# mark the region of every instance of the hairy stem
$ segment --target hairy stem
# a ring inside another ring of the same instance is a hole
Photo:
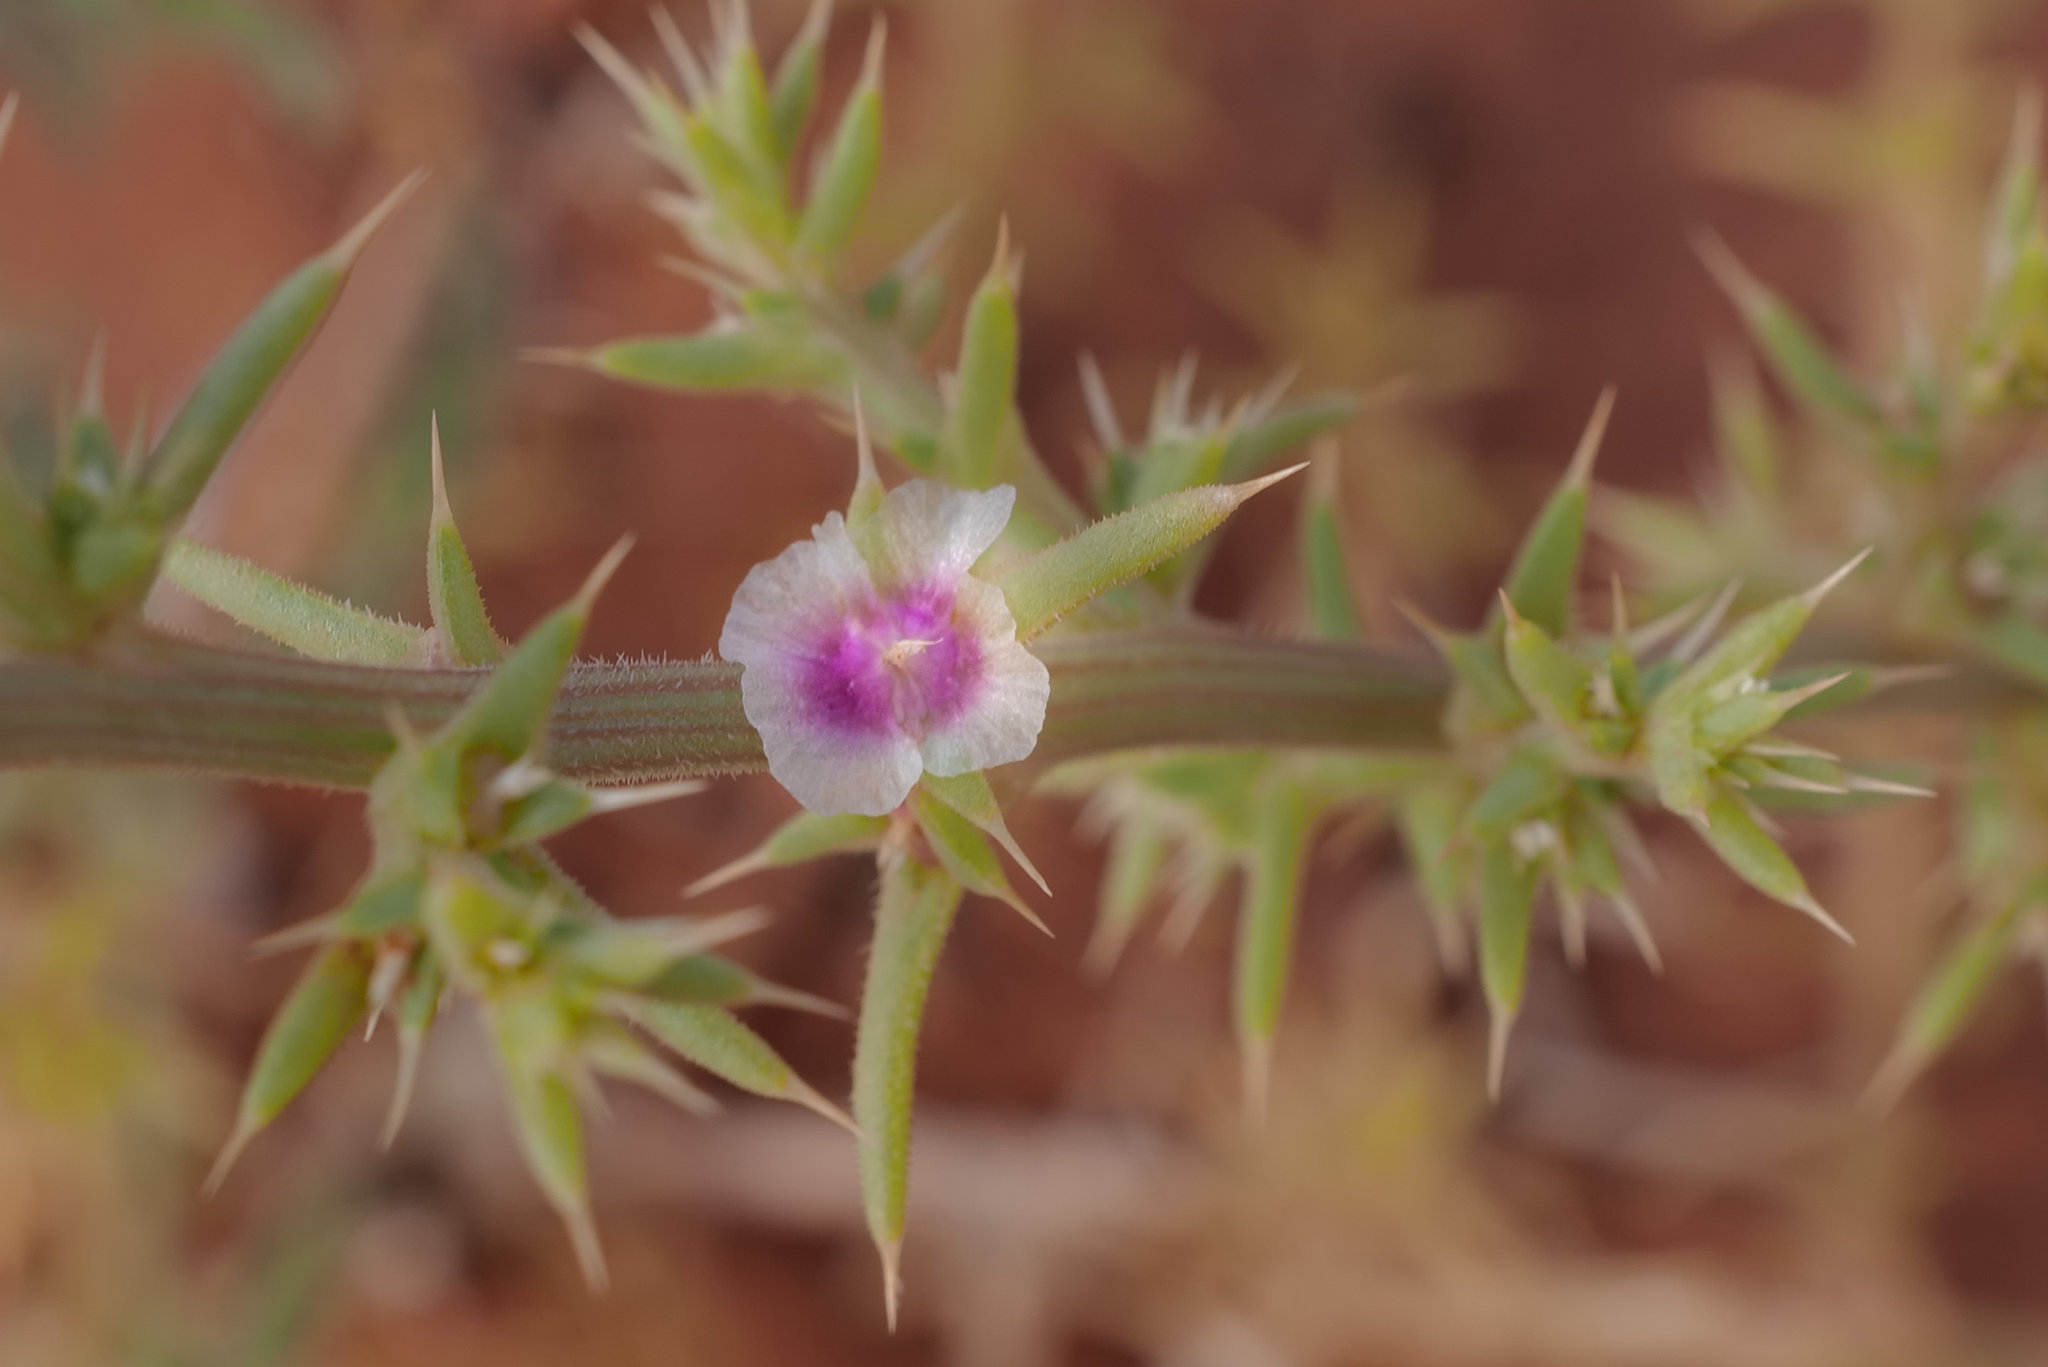
[[[396,705],[422,730],[446,718],[483,676],[475,671],[370,669],[224,650],[151,634],[110,645],[91,658],[31,657],[0,663],[0,767],[95,765],[161,768],[352,789],[365,786],[391,747],[387,710]],[[1364,648],[1278,642],[1189,627],[1054,638],[1036,647],[1053,674],[1052,700],[1035,761],[1049,762],[1124,749],[1169,745],[1288,745],[1435,748],[1446,680],[1432,664]],[[762,771],[759,739],[741,711],[737,667],[718,662],[662,662],[577,665],[558,703],[550,731],[551,763],[569,775],[605,784]]]

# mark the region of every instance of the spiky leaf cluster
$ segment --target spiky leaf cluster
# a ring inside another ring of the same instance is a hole
[[[632,789],[594,789],[557,776],[546,765],[546,724],[597,594],[626,548],[623,543],[599,565],[576,597],[544,618],[513,648],[493,629],[447,502],[435,440],[435,508],[426,555],[432,625],[417,628],[354,609],[217,552],[185,544],[170,568],[179,585],[239,621],[305,653],[345,663],[437,662],[490,670],[464,704],[432,732],[420,735],[403,711],[391,711],[392,754],[369,787],[373,864],[344,906],[272,938],[273,950],[314,944],[316,955],[266,1033],[215,1176],[298,1094],[351,1032],[394,1018],[400,1063],[384,1141],[396,1134],[410,1097],[427,1033],[452,998],[477,1009],[495,1048],[521,1149],[537,1182],[568,1225],[588,1276],[600,1281],[604,1269],[588,1207],[579,1110],[601,1078],[640,1086],[696,1114],[717,1104],[674,1066],[679,1057],[743,1090],[804,1105],[849,1124],[730,1010],[753,1001],[832,1011],[830,1005],[768,983],[709,950],[762,924],[757,913],[616,921],[553,864],[542,842],[597,814],[697,791],[696,782]]]
[[[59,439],[57,462],[45,488],[30,488],[0,453],[0,653],[72,649],[132,619],[160,568],[166,548],[210,476],[326,316],[362,249],[415,184],[408,180],[335,246],[300,267],[272,290],[216,354],[168,425],[153,438],[142,414],[125,442],[116,438],[105,411],[102,381],[104,342],[94,348],[73,410]],[[12,98],[0,107],[0,144],[4,144],[17,104]]]

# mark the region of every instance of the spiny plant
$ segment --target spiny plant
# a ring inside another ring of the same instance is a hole
[[[1903,680],[1881,638],[1831,664],[1792,655],[1817,611],[1878,581],[1967,590],[1987,545],[2009,589],[2027,537],[1970,517],[1945,541],[1881,534],[1739,618],[1726,590],[1637,626],[1617,585],[1603,627],[1581,622],[1580,565],[1610,394],[1523,540],[1483,621],[1463,632],[1416,617],[1436,657],[1360,643],[1340,511],[1321,478],[1302,497],[1301,575],[1317,640],[1281,641],[1198,619],[1207,538],[1244,502],[1302,467],[1281,463],[1356,411],[1346,395],[1196,404],[1191,368],[1166,379],[1143,436],[1127,438],[1099,376],[1086,380],[1103,446],[1099,479],[1077,497],[1041,462],[1016,403],[1022,257],[1001,233],[942,370],[923,360],[947,313],[938,226],[877,279],[854,279],[848,249],[881,164],[881,30],[804,176],[829,12],[820,4],[770,74],[737,7],[704,53],[656,17],[672,78],[638,68],[593,34],[584,40],[634,106],[644,143],[677,184],[653,202],[684,236],[718,311],[708,328],[538,357],[665,390],[763,392],[806,399],[853,429],[850,498],[737,587],[714,661],[587,663],[574,654],[618,551],[514,646],[494,626],[435,465],[424,626],[380,616],[178,536],[182,520],[222,457],[323,319],[363,244],[405,189],[258,305],[160,436],[113,443],[94,379],[85,384],[61,462],[45,485],[0,481],[0,764],[142,764],[367,791],[372,865],[343,907],[272,939],[314,955],[261,1045],[217,1178],[357,1028],[392,1015],[402,1063],[386,1134],[399,1123],[430,1026],[457,1003],[486,1023],[527,1162],[596,1281],[603,1270],[586,1194],[580,1111],[601,1080],[630,1081],[695,1112],[711,1104],[675,1061],[849,1125],[893,1321],[907,1205],[916,1050],[927,993],[951,927],[969,893],[1037,918],[1010,865],[1045,892],[1004,811],[1034,784],[1079,797],[1112,846],[1090,961],[1112,964],[1157,892],[1175,892],[1178,936],[1235,874],[1240,884],[1234,1005],[1250,1108],[1267,1093],[1308,858],[1323,827],[1383,814],[1398,828],[1451,967],[1472,953],[1491,1020],[1488,1079],[1499,1090],[1540,908],[1554,904],[1568,958],[1581,959],[1593,903],[1612,909],[1654,966],[1658,953],[1629,880],[1643,812],[1681,817],[1740,879],[1845,938],[1778,841],[1773,807],[1827,808],[1925,791],[1785,731]],[[547,838],[619,807],[686,796],[703,780],[767,770],[804,808],[751,854],[696,881],[700,893],[765,869],[851,852],[875,860],[878,890],[845,1116],[733,1014],[747,1004],[836,1009],[761,979],[715,951],[761,916],[615,920],[549,859]],[[1708,250],[1787,388],[1871,452],[1872,479],[1902,510],[1955,466],[1960,403],[1917,349],[1896,397],[1876,397],[1716,248]],[[2032,143],[2021,139],[1995,214],[1989,298],[1961,392],[1993,416],[2040,404],[2048,252]],[[1901,1056],[1923,1059],[2038,900],[2037,835],[1972,826],[1971,864],[2016,907],[1938,976]],[[162,578],[289,652],[207,648],[151,629],[140,604]],[[1941,639],[1956,659],[2025,664],[2036,599],[2014,592]],[[1747,389],[1729,439],[1753,466],[1759,403]],[[2024,750],[2011,746],[1983,775],[2025,782]],[[2003,816],[2027,806],[1995,785],[1982,802]]]

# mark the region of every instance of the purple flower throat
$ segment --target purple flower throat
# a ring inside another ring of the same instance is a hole
[[[819,623],[814,643],[805,654],[805,694],[818,724],[843,732],[870,734],[899,730],[917,739],[958,716],[976,696],[982,675],[981,650],[971,633],[959,629],[953,619],[954,595],[950,589],[926,584],[898,587]]]

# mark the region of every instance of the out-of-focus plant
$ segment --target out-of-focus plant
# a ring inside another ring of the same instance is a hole
[[[570,600],[509,645],[494,626],[436,472],[424,626],[383,618],[176,535],[211,471],[320,322],[383,210],[279,286],[231,339],[163,434],[117,446],[90,381],[53,477],[0,483],[0,763],[141,763],[366,790],[372,865],[344,906],[276,939],[315,955],[263,1039],[215,1180],[357,1028],[391,1015],[401,1054],[396,1126],[429,1028],[453,1004],[485,1021],[526,1159],[595,1281],[603,1269],[587,1205],[580,1108],[601,1078],[632,1082],[696,1111],[709,1100],[669,1062],[673,1053],[735,1086],[843,1118],[730,1011],[746,1003],[820,1006],[710,952],[758,916],[616,921],[551,863],[543,842],[592,816],[765,768],[805,807],[752,855],[698,883],[700,891],[760,869],[853,852],[875,859],[879,886],[854,1050],[851,1113],[866,1211],[894,1317],[908,1192],[915,1057],[928,988],[967,893],[1033,914],[1004,859],[1038,882],[1003,809],[1036,776],[1085,797],[1113,840],[1094,958],[1112,961],[1156,890],[1176,884],[1190,916],[1235,872],[1241,880],[1234,991],[1248,1103],[1264,1105],[1308,859],[1324,823],[1388,820],[1400,829],[1448,959],[1475,945],[1497,1090],[1542,907],[1554,903],[1568,955],[1580,957],[1591,902],[1606,903],[1656,959],[1626,874],[1643,810],[1682,817],[1743,881],[1841,935],[1776,837],[1772,805],[1825,807],[1919,792],[1786,734],[1803,716],[1852,703],[1893,677],[1870,665],[1787,663],[1826,594],[1844,579],[1904,575],[1949,645],[2026,666],[2032,627],[2021,610],[1962,612],[1982,546],[1863,536],[1822,573],[1731,622],[1727,594],[1634,629],[1618,589],[1603,628],[1582,626],[1577,592],[1593,468],[1613,399],[1604,396],[1480,626],[1466,632],[1421,623],[1442,662],[1360,646],[1341,514],[1325,475],[1303,497],[1300,575],[1319,641],[1276,641],[1199,620],[1193,606],[1207,538],[1245,501],[1301,467],[1275,467],[1354,411],[1346,395],[1197,405],[1189,369],[1166,383],[1144,435],[1127,439],[1099,383],[1089,382],[1106,461],[1084,498],[1063,488],[1039,458],[1017,403],[1021,259],[1001,234],[941,369],[923,359],[947,319],[934,230],[878,279],[850,279],[847,252],[881,162],[881,33],[804,171],[828,15],[819,5],[771,72],[735,6],[704,54],[657,20],[670,78],[639,69],[593,34],[587,44],[634,105],[646,144],[680,187],[657,196],[719,306],[710,327],[545,357],[662,389],[795,395],[849,421],[858,458],[848,505],[738,585],[715,662],[578,663],[576,648],[616,552]],[[1880,490],[1924,490],[1944,473],[1961,404],[1916,350],[1895,398],[1865,389],[1717,248],[1713,256],[1787,385],[1868,447]],[[1997,414],[2037,401],[2038,275],[2048,279],[2031,142],[2022,139],[1999,204],[1988,304],[1961,395]],[[139,604],[161,577],[292,653],[208,649],[149,629]],[[910,478],[888,486],[869,436]]]
[[[1713,573],[1777,582],[1803,557],[1839,554],[1854,542],[1875,547],[1873,569],[1846,598],[1845,617],[1895,665],[1868,674],[1872,684],[1970,663],[2035,690],[2048,678],[2048,591],[2041,551],[2048,510],[2031,434],[2048,392],[2048,231],[2041,186],[2039,98],[2023,96],[1982,239],[1979,298],[1972,321],[1944,338],[1923,327],[1910,331],[1885,377],[1871,378],[1836,354],[1791,306],[1755,277],[1715,238],[1700,247],[1800,421],[1789,425],[1774,412],[1751,369],[1731,359],[1715,373],[1717,480],[1701,509],[1616,494],[1603,509],[1606,527],[1655,575],[1676,586]],[[2001,961],[2042,945],[2033,925],[2048,873],[2047,837],[2033,776],[2040,717],[2026,708],[1978,720],[1957,820],[1958,869],[1973,922],[1926,983],[1872,1089],[1888,1101],[1959,1031]],[[1796,467],[1784,457],[1795,442],[1814,458]]]
[[[289,9],[240,0],[17,0],[0,12],[0,78],[28,90],[41,101],[56,103],[96,94],[106,83],[106,67],[151,43],[167,40],[220,52],[247,66],[279,108],[301,117],[317,119],[328,117],[341,92],[341,71],[319,28]]]

